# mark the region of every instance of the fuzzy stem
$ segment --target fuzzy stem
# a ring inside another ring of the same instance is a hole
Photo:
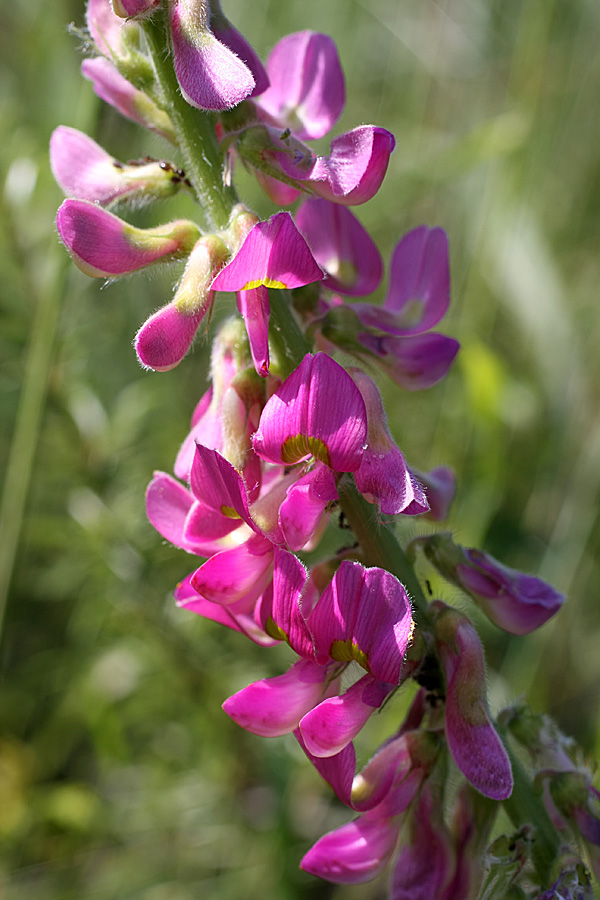
[[[215,116],[192,107],[182,96],[173,67],[171,55],[167,51],[168,45],[168,11],[166,6],[162,12],[144,22],[144,32],[158,82],[162,90],[165,108],[171,118],[179,146],[184,158],[186,174],[195,189],[209,226],[214,230],[227,228],[232,208],[238,201],[234,188],[224,183],[222,157],[215,134]]]

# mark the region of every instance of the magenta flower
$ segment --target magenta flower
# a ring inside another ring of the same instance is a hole
[[[353,307],[365,327],[378,329],[390,335],[401,336],[422,334],[438,324],[446,314],[450,301],[450,280],[447,237],[444,229],[421,226],[405,235],[397,245],[393,253],[390,268],[390,281],[383,308],[370,305],[357,304]]]
[[[172,143],[176,143],[172,125],[169,116],[152,101],[148,95],[134,87],[117,69],[110,60],[103,57],[97,57],[92,59],[84,59],[81,65],[81,71],[84,77],[91,81],[95,92],[102,100],[115,108],[125,117],[160,134]]]
[[[359,391],[349,375],[327,355],[319,353],[314,356],[309,353],[268,401],[262,413],[259,427],[253,438],[254,449],[263,459],[282,465],[297,463],[311,455],[337,472],[356,471],[360,465],[367,432],[365,406]]]
[[[343,73],[335,45],[331,37],[311,31],[304,31],[288,35],[278,42],[272,50],[267,64],[270,86],[257,102],[259,112],[266,113],[269,123],[289,128],[300,140],[321,138],[328,133],[338,120],[345,102],[345,90]]]
[[[296,214],[296,224],[306,239],[317,262],[327,274],[323,282],[324,286],[331,290],[354,296],[365,295],[377,289],[383,275],[383,264],[379,251],[367,232],[350,210],[343,206],[318,198],[311,198],[302,203]]]
[[[420,335],[399,336],[379,335],[362,331],[358,336],[361,351],[368,357],[373,357],[390,378],[406,390],[423,390],[436,384],[446,376],[460,348],[457,340],[435,332],[430,332]]]
[[[448,746],[458,767],[472,785],[484,795],[495,800],[503,800],[511,795],[513,784],[511,766],[507,753],[489,717],[486,698],[485,668],[483,650],[476,632],[468,618],[436,601],[438,613],[435,622],[434,633],[438,654],[444,670],[446,682],[446,701],[445,724]]]
[[[74,262],[84,273],[93,277],[111,278],[132,272],[157,262],[171,260],[187,256],[200,236],[198,228],[192,221],[178,220],[156,228],[146,229],[136,228],[95,204],[84,200],[66,199],[59,208],[57,216],[57,228],[60,236]]]
[[[169,6],[174,68],[183,96],[191,105],[201,109],[218,111],[234,107],[254,91],[256,82],[252,73],[244,61],[224,43],[217,39],[210,28],[211,4],[206,0],[172,0]]]

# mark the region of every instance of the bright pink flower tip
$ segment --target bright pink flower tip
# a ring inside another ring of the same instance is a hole
[[[293,133],[302,140],[321,138],[334,126],[340,115],[345,101],[344,78],[336,48],[332,39],[326,35],[307,30],[286,36],[278,42],[271,52],[267,65],[271,86],[260,98],[259,107],[276,121],[290,127]]]
[[[302,859],[300,866],[303,870],[331,882],[342,884],[357,884],[372,880],[382,872],[394,851],[397,842],[400,826],[399,821],[377,818],[365,815],[346,825],[323,836]]]
[[[367,295],[378,288],[383,272],[383,264],[378,249],[362,225],[350,210],[343,206],[320,198],[312,198],[302,203],[296,215],[297,226],[305,237],[317,262],[327,273],[323,283],[329,289],[353,296]]]
[[[356,471],[360,464],[366,437],[366,411],[360,392],[345,370],[324,353],[308,354],[269,400],[263,410],[258,429],[253,437],[254,450],[265,460],[280,464],[294,464],[312,455],[335,471]]]
[[[190,347],[204,314],[204,310],[190,314],[181,313],[174,304],[169,304],[156,312],[142,325],[135,338],[134,345],[140,363],[143,367],[160,372],[168,371],[177,366],[187,353]]]
[[[169,6],[175,72],[184,98],[193,106],[201,109],[219,111],[234,107],[251,94],[255,87],[255,80],[249,68],[231,49],[217,39],[203,22],[199,12],[200,6],[207,6],[196,0],[173,0]]]
[[[228,698],[223,704],[224,711],[239,725],[252,733],[267,737],[274,737],[289,733],[295,729],[303,715],[320,700],[324,693],[329,672],[328,667],[318,665],[311,661],[303,659],[295,663],[289,671],[282,675],[255,682]]]
[[[223,291],[244,291],[262,286],[279,289],[299,287],[323,279],[323,273],[312,256],[305,240],[297,229],[289,212],[280,212],[253,227],[233,260],[224,267],[212,283],[212,289]]]
[[[343,662],[355,660],[376,679],[394,685],[399,683],[401,666],[413,628],[411,609],[404,587],[391,573],[379,568],[366,569],[358,563],[343,561],[308,619],[308,626],[313,635],[317,659],[331,658]]]

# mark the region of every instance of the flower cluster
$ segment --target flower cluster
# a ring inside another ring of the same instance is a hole
[[[391,880],[392,900],[458,900],[476,897],[487,874],[493,878],[501,850],[485,853],[499,803],[512,798],[513,774],[509,752],[488,707],[483,646],[469,617],[440,600],[426,601],[412,566],[418,547],[444,578],[474,599],[495,624],[513,634],[525,635],[557,613],[565,597],[539,579],[510,570],[479,550],[459,547],[448,534],[420,535],[404,553],[388,524],[395,515],[445,520],[455,489],[454,474],[444,466],[425,474],[409,466],[390,432],[377,382],[359,367],[342,367],[333,357],[337,348],[379,370],[408,391],[429,388],[447,374],[459,348],[454,338],[435,332],[451,302],[448,242],[443,228],[419,226],[401,238],[393,251],[383,306],[366,300],[381,284],[385,270],[377,246],[349,207],[369,201],[381,186],[395,144],[392,134],[369,124],[332,138],[330,155],[318,157],[306,142],[324,137],[337,123],[345,101],[344,76],[332,38],[309,30],[286,36],[273,49],[266,66],[213,0],[87,0],[87,27],[95,53],[81,67],[99,95],[124,115],[164,136],[183,155],[183,164],[144,157],[123,164],[75,129],[59,127],[51,138],[51,162],[56,179],[67,196],[57,215],[58,233],[77,266],[90,276],[113,279],[159,263],[184,262],[172,299],[142,323],[134,342],[141,366],[161,372],[180,364],[220,292],[235,293],[239,317],[226,321],[213,339],[210,388],[199,400],[172,474],[156,472],[147,490],[147,517],[164,539],[200,560],[174,591],[177,605],[229,628],[265,648],[285,641],[296,658],[287,672],[251,683],[225,701],[223,710],[240,726],[264,738],[293,734],[311,763],[356,819],[319,839],[300,863],[305,870],[334,882],[353,883],[374,878],[397,853]],[[555,820],[571,820],[590,846],[598,846],[598,797],[588,778],[572,766],[544,769],[545,797]],[[146,230],[115,214],[112,207],[170,197],[183,190],[203,200],[203,224],[179,219]],[[372,715],[412,680],[412,699],[406,717],[359,772],[354,741]],[[230,181],[238,162],[250,168],[278,208],[301,201],[294,214],[280,208],[264,222],[237,200]],[[343,514],[357,541],[319,559],[319,538]],[[526,876],[543,891],[551,884],[546,861]],[[579,862],[556,873],[558,885],[583,869]],[[520,821],[519,848],[527,844],[530,824]],[[450,767],[460,774],[459,789],[448,791]],[[209,158],[220,162],[216,176],[202,165]],[[537,731],[524,741],[529,749],[542,741]],[[205,129],[190,141],[190,122]],[[271,305],[276,298],[279,319],[274,327]],[[320,561],[307,566],[308,551]]]

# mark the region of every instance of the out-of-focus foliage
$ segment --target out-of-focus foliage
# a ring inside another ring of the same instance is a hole
[[[0,696],[0,892],[3,899],[194,900],[382,897],[382,885],[346,889],[317,882],[297,870],[298,859],[316,837],[346,819],[291,741],[257,739],[234,726],[220,710],[222,700],[241,685],[286,666],[286,650],[259,651],[243,639],[174,608],[171,587],[193,567],[193,561],[161,541],[144,519],[143,492],[154,468],[169,469],[207,375],[207,342],[171,374],[144,374],[129,345],[138,325],[171,292],[171,271],[103,287],[72,268],[55,235],[53,220],[61,196],[48,171],[47,146],[52,128],[61,123],[86,130],[120,159],[170,151],[99,103],[78,72],[78,39],[67,35],[66,23],[83,24],[82,2],[29,0],[0,6],[1,235],[0,246],[0,465],[5,472],[0,549],[0,604],[10,582],[3,633]],[[408,459],[420,468],[449,463],[457,470],[459,491],[450,523],[463,544],[481,546],[509,565],[543,575],[571,597],[558,619],[533,636],[508,639],[477,619],[487,645],[492,706],[526,693],[536,709],[548,712],[592,754],[600,755],[597,700],[600,684],[597,511],[600,480],[599,356],[600,196],[599,38],[600,7],[595,0],[456,0],[434,3],[427,0],[227,1],[224,9],[264,57],[283,33],[308,28],[330,33],[337,41],[347,77],[348,103],[339,129],[370,121],[394,130],[398,145],[382,192],[358,213],[387,255],[401,233],[423,222],[448,229],[453,263],[453,303],[447,329],[463,343],[459,360],[446,382],[424,394],[407,395],[383,384],[391,425]],[[241,192],[261,214],[273,211],[246,174],[237,173]],[[191,204],[179,200],[140,217],[193,213]],[[450,602],[467,602],[432,580]]]

